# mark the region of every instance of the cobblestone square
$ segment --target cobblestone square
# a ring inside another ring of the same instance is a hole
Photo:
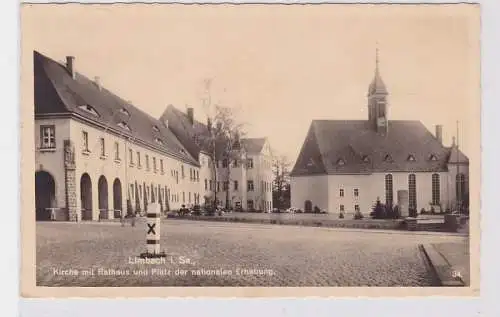
[[[167,253],[167,257],[156,264],[140,263],[139,254],[145,251],[146,224],[140,219],[133,228],[129,223],[123,227],[118,223],[73,223],[37,222],[36,274],[38,286],[432,286],[433,282],[418,247],[418,243],[463,243],[467,237],[437,233],[416,234],[407,232],[320,228],[289,226],[162,220],[161,235],[161,248]]]

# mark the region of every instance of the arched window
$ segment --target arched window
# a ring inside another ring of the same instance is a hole
[[[408,178],[409,201],[409,209],[417,210],[416,191],[416,178],[415,174],[410,174]]]
[[[393,204],[393,178],[391,174],[387,174],[385,177],[385,189],[386,205],[388,206],[392,206]]]
[[[436,173],[432,175],[432,204],[435,205],[439,205],[440,203],[440,178],[439,174],[436,174]]]
[[[460,173],[456,175],[456,196],[457,202],[463,202],[464,198],[466,194],[466,190],[465,175],[461,173]]]

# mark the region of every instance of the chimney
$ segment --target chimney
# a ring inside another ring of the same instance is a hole
[[[187,110],[187,114],[190,124],[193,125],[194,123],[194,109],[192,107],[188,107]]]
[[[435,128],[435,136],[438,141],[442,144],[442,125],[436,125]]]
[[[75,64],[75,57],[73,56],[66,56],[66,67],[68,72],[71,76],[74,80],[75,78],[75,68],[74,70]]]
[[[100,77],[96,76],[95,75],[94,82],[95,84],[98,89],[101,90],[102,88],[100,80]]]

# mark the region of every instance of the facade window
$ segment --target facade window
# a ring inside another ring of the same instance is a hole
[[[209,183],[209,190],[212,191],[213,189],[213,180],[210,180]]]
[[[340,197],[344,197],[344,189],[340,188],[342,189],[339,189],[339,193]]]
[[[223,190],[226,191],[229,189],[229,181],[224,181],[223,186]]]
[[[141,167],[141,158],[140,153],[138,150],[136,153],[137,159],[137,163],[138,167]]]
[[[221,191],[220,190],[220,183],[221,182],[217,181],[217,192]]]
[[[163,161],[164,160],[160,159],[160,170],[163,175],[164,171]]]
[[[156,174],[157,171],[156,157],[155,159],[155,157],[152,158],[153,166],[153,170]]]
[[[343,204],[342,203],[339,207],[340,212],[344,212],[345,209]]]
[[[208,190],[208,183],[207,179],[204,180],[205,190]]]
[[[105,157],[106,156],[105,147],[105,142],[104,138],[101,137],[100,140],[100,153],[101,157]]]
[[[83,151],[88,152],[89,152],[89,146],[88,137],[88,133],[86,131],[82,131]]]
[[[254,184],[253,180],[249,180],[248,179],[247,184],[248,191],[254,191]]]
[[[233,162],[233,167],[237,168],[238,166],[239,168],[239,164],[238,159],[235,159]]]
[[[355,211],[358,212],[360,211],[360,207],[357,203],[354,207]]]
[[[359,189],[355,188],[353,191],[354,196],[357,197],[359,196]]]
[[[189,192],[188,195],[188,202],[191,203],[191,192]]]
[[[182,192],[182,202],[185,203],[185,192]]]
[[[193,171],[190,167],[189,171],[190,173],[190,181],[193,181],[193,177],[194,179],[193,175]]]
[[[253,200],[247,200],[247,207],[249,210],[253,210],[254,208],[254,204]]]
[[[118,142],[115,142],[114,145],[115,156],[115,160],[120,160],[119,144]]]
[[[130,184],[130,191],[131,191],[130,195],[133,200],[134,198],[134,184]]]
[[[416,183],[416,178],[415,174],[410,174],[408,178],[409,201],[409,209],[417,210],[416,193],[417,186]]]
[[[185,177],[184,167],[185,166],[181,165],[181,178],[184,179]]]
[[[229,167],[228,166],[228,160],[227,159],[223,159],[222,163],[222,167],[225,168]]]
[[[435,205],[439,205],[440,203],[440,178],[439,174],[436,174],[436,173],[432,175],[432,204]]]
[[[252,169],[254,165],[253,163],[253,159],[252,158],[248,158],[250,159],[247,159],[247,168]]]
[[[133,153],[132,149],[129,149],[129,161],[130,165],[133,165]]]
[[[197,176],[197,180],[199,183],[200,180],[199,175],[199,171],[196,171]]]
[[[49,149],[54,148],[56,147],[55,140],[55,127],[56,126],[53,125],[49,126],[41,126],[40,129],[41,140],[40,147],[43,149]]]
[[[150,169],[149,160],[149,156],[147,155],[145,155],[146,169],[148,170]]]
[[[234,190],[237,191],[238,189],[238,182],[236,179],[234,182]]]
[[[385,174],[385,191],[386,205],[388,206],[392,206],[393,204],[393,178],[391,174],[387,174],[386,176]]]

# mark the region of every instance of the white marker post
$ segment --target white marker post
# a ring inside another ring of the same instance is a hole
[[[165,253],[160,251],[160,244],[161,210],[159,203],[152,203],[148,205],[147,215],[146,234],[147,252],[140,255],[141,258],[157,258],[166,257]]]

